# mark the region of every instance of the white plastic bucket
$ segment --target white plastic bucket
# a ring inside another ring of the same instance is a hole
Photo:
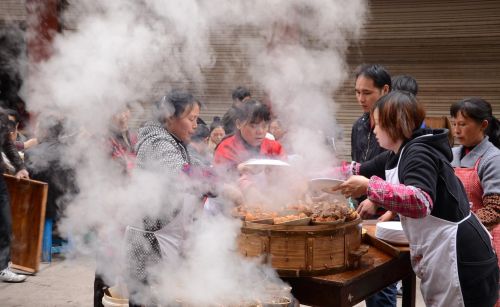
[[[127,307],[129,306],[129,302],[128,298],[123,298],[116,294],[116,289],[112,288],[109,288],[109,295],[105,292],[102,300],[102,304],[106,307]]]

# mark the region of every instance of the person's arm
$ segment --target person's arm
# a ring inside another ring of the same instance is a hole
[[[23,149],[29,149],[29,148],[38,144],[38,142],[37,138],[32,138],[28,140],[23,143]]]
[[[20,141],[15,141],[14,144],[17,150],[20,151],[24,150],[25,149],[25,145],[24,142]]]
[[[214,165],[222,166],[226,166],[230,168],[234,168],[235,169],[238,163],[237,154],[238,156],[238,154],[235,149],[231,146],[229,146],[225,141],[224,143],[220,143],[217,147],[214,153]]]
[[[496,225],[500,222],[500,155],[493,155],[495,156],[486,157],[480,162],[480,166],[478,171],[481,181],[481,185],[483,189],[483,207],[477,210],[476,214],[483,224],[488,228],[490,228]]]
[[[267,139],[264,139],[262,144],[261,145],[260,153],[271,158],[280,159],[286,159],[286,153],[283,147],[280,142]]]
[[[357,123],[353,124],[351,132],[351,160],[353,161],[357,161],[355,143],[356,145],[355,141],[357,137],[357,133],[356,124]]]
[[[430,214],[433,202],[429,195],[425,192],[418,188],[413,186],[409,186],[402,184],[392,184],[376,176],[370,177],[367,193],[368,199],[374,203],[390,211],[412,218],[421,218]]]
[[[373,176],[377,176],[381,178],[385,178],[385,167],[388,160],[391,154],[391,151],[386,151],[376,156],[372,159],[362,163],[357,168],[356,165],[353,169],[353,174],[357,175],[361,175],[365,177],[369,178]]]
[[[14,144],[10,139],[6,139],[6,140],[3,145],[3,149],[5,154],[15,168],[16,172],[15,176],[18,178],[29,178],[29,174],[26,169],[24,163],[19,155],[17,150]]]
[[[490,194],[483,197],[483,207],[476,212],[478,217],[485,227],[490,229],[500,223],[500,194]]]
[[[432,154],[428,151],[416,149],[414,146],[409,148],[400,162],[399,166],[400,184],[391,184],[375,176],[371,178],[368,187],[368,198],[388,210],[393,211],[402,215],[414,218],[420,218],[430,214],[435,198],[438,175],[438,167]]]

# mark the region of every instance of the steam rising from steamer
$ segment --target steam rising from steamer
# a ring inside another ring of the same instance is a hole
[[[210,33],[237,33],[245,28],[256,32],[255,36],[236,35],[241,52],[249,59],[248,72],[252,80],[266,92],[272,102],[273,111],[288,126],[292,150],[303,157],[302,167],[317,169],[334,162],[323,138],[334,127],[332,95],[346,76],[344,57],[350,39],[357,39],[366,13],[365,1],[308,1],[304,0],[256,1],[200,1],[190,0],[178,1],[147,0],[105,1],[70,1],[69,11],[76,24],[76,30],[57,35],[54,40],[52,57],[34,68],[28,83],[28,108],[42,119],[50,112],[66,118],[68,146],[61,154],[67,164],[75,168],[80,193],[67,208],[61,230],[71,233],[77,247],[98,250],[110,261],[101,268],[112,284],[117,273],[123,270],[122,240],[125,225],[141,225],[141,217],[159,212],[163,199],[172,199],[170,213],[183,201],[175,198],[180,184],[178,179],[138,172],[131,178],[122,181],[119,167],[110,162],[105,144],[101,142],[108,127],[111,116],[129,102],[154,100],[173,87],[187,85],[203,93],[205,82],[202,71],[213,66],[218,59],[210,44]],[[181,263],[167,263],[162,269],[157,288],[166,300],[174,300],[180,294],[189,293],[196,302],[219,302],[229,297],[243,300],[252,297],[257,297],[262,290],[257,287],[265,279],[277,281],[271,270],[237,256],[234,239],[239,230],[239,223],[220,216],[212,217],[201,215],[193,228]]]

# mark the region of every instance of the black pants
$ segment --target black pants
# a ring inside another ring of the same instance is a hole
[[[94,307],[103,307],[102,301],[104,294],[105,289],[109,288],[109,287],[104,281],[101,276],[96,271],[94,282]]]
[[[0,270],[7,268],[9,263],[10,259],[12,232],[12,220],[11,211],[7,188],[4,178],[0,175],[0,239]]]

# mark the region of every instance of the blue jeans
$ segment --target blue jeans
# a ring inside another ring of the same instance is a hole
[[[367,307],[396,307],[397,299],[397,283],[394,283],[377,293],[373,295],[367,299],[365,301]]]

